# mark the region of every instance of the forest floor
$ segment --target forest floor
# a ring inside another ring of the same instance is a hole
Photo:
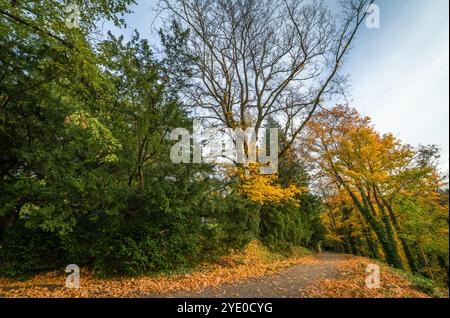
[[[245,298],[331,298],[335,297],[354,298],[422,298],[430,297],[419,291],[404,274],[385,265],[366,258],[340,254],[326,253],[307,255],[295,255],[288,258],[269,252],[257,243],[252,243],[242,252],[223,257],[214,263],[204,264],[192,272],[148,277],[103,279],[98,278],[89,270],[82,268],[80,275],[80,289],[65,289],[65,271],[54,271],[39,275],[23,282],[0,277],[0,297],[145,297],[167,297],[174,298],[183,297],[202,298],[206,297]],[[369,289],[365,282],[367,277],[366,268],[371,262],[380,266],[380,288]]]

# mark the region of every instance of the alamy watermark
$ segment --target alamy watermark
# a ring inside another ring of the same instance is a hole
[[[78,28],[80,27],[80,17],[81,15],[79,6],[75,4],[69,4],[65,9],[65,13],[69,14],[66,16],[65,23],[66,25],[69,29]]]
[[[367,288],[372,289],[376,289],[380,288],[380,266],[376,264],[369,264],[366,268],[366,273],[368,273],[368,275],[366,278],[365,283]]]
[[[263,128],[246,128],[245,130],[241,128],[203,128],[198,120],[194,122],[192,135],[186,128],[178,128],[173,130],[170,135],[170,139],[179,141],[171,148],[170,155],[172,162],[177,164],[184,163],[222,163],[228,161],[238,164],[247,165],[253,163],[260,163],[260,173],[265,175],[277,173],[278,169],[278,129],[274,128],[267,129]]]
[[[380,11],[380,7],[376,4],[372,4],[370,5],[369,5],[366,11],[367,12],[367,16],[365,22],[367,28],[370,29],[379,29],[380,27],[380,20],[381,16]]]
[[[71,264],[66,267],[65,271],[67,275],[66,278],[66,288],[71,288],[69,289],[76,288],[80,288],[80,269],[78,265],[75,264]]]

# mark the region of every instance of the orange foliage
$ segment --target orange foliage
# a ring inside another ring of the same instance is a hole
[[[336,264],[340,272],[340,277],[337,279],[328,279],[322,280],[310,286],[302,293],[314,298],[429,298],[429,296],[421,292],[416,290],[412,283],[407,279],[384,264],[378,263],[380,267],[380,288],[376,288],[370,289],[366,286],[365,281],[368,274],[366,272],[367,265],[375,261],[366,258],[356,257],[352,257],[347,260],[339,261]]]

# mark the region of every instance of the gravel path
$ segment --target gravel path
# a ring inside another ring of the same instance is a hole
[[[303,290],[317,281],[324,279],[332,279],[339,278],[340,273],[336,266],[336,261],[345,260],[352,256],[328,253],[316,254],[315,257],[319,262],[318,264],[298,265],[283,270],[273,275],[258,277],[234,283],[226,284],[216,287],[207,288],[197,293],[187,292],[182,292],[171,294],[165,297],[176,298],[215,298],[219,297],[232,298],[295,298],[304,297]]]

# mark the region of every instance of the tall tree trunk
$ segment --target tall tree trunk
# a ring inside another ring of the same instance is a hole
[[[400,226],[395,215],[391,205],[384,199],[379,190],[378,187],[374,187],[374,196],[377,203],[380,209],[384,211],[384,205],[387,208],[391,221],[399,239],[402,245],[402,247],[408,262],[408,264],[412,272],[418,272],[418,268],[416,264],[415,258],[409,245],[406,239],[405,239],[398,234],[402,232],[401,231]]]
[[[418,245],[420,249],[422,256],[425,262],[426,269],[431,279],[435,282],[436,282],[433,274],[427,257],[422,244],[421,240],[418,240]]]
[[[377,247],[375,243],[372,239],[369,233],[366,232],[364,235],[368,245],[371,253],[371,257],[375,259],[380,259],[380,255],[379,255]]]
[[[377,205],[379,208],[379,214],[381,215],[381,219],[384,226],[387,238],[392,246],[393,256],[398,264],[402,264],[400,268],[404,269],[404,265],[399,253],[398,246],[396,238],[396,234],[392,226],[389,218],[384,209],[382,205],[381,206]],[[370,195],[370,189],[368,189],[367,193],[361,188],[359,188],[360,193],[366,205],[373,215],[376,215],[377,211],[373,203],[372,199]]]
[[[392,266],[398,268],[403,269],[403,265],[399,256],[397,248],[389,239],[386,233],[384,226],[378,222],[372,212],[363,206],[354,193],[350,189],[346,189],[352,198],[356,206],[373,230],[377,237],[383,249],[385,256],[387,262]]]
[[[375,216],[367,207],[367,203],[365,200],[362,204],[357,196],[353,192],[346,182],[342,178],[333,164],[332,170],[337,180],[346,190],[349,194],[355,204],[357,208],[368,223],[376,235],[383,249],[385,256],[387,262],[392,266],[403,270],[403,265],[399,255],[397,247],[394,241],[389,240],[386,233],[386,230],[382,224],[377,220]],[[363,198],[364,201],[364,195]]]
[[[412,272],[418,272],[418,268],[412,251],[406,239],[400,236],[399,234],[399,239],[401,243],[410,268]],[[392,209],[388,207],[389,214],[395,229],[396,229],[397,233],[401,232],[400,231],[400,227]]]

